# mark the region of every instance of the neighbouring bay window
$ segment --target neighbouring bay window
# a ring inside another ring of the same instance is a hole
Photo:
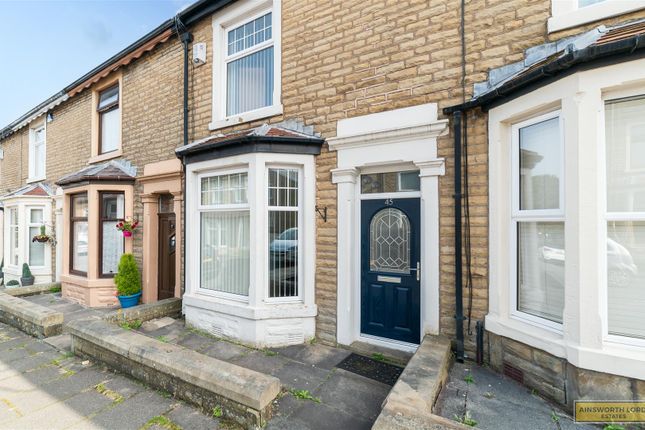
[[[120,192],[99,192],[100,200],[100,224],[99,235],[100,251],[99,260],[101,277],[112,277],[117,271],[120,258],[124,252],[124,238],[121,232],[115,228],[118,221],[124,219],[125,205],[125,198],[124,193]]]
[[[645,339],[645,297],[643,293],[645,286],[645,96],[638,96],[607,101],[605,105],[606,190],[607,196],[606,216],[607,220],[607,260],[608,334]]]
[[[28,227],[29,253],[29,265],[38,267],[45,266],[45,244],[40,242],[35,242],[31,239],[35,236],[40,234],[41,226],[45,225],[44,218],[44,208],[28,208],[29,216],[28,214],[29,223]]]
[[[115,151],[120,148],[121,130],[120,103],[119,83],[116,84],[100,92],[98,96],[98,102],[97,106],[99,131],[98,132],[98,155]]]
[[[562,323],[564,302],[564,275],[565,257],[563,179],[563,146],[559,113],[554,112],[513,126],[512,170],[513,174],[513,182],[511,227],[516,255],[515,262],[515,309],[521,316],[549,325],[557,325]]]
[[[88,268],[88,252],[89,248],[88,225],[88,197],[87,193],[79,193],[71,196],[71,207],[70,230],[71,237],[70,256],[71,257],[70,272],[79,275],[86,276]]]
[[[14,207],[9,209],[9,253],[10,251],[9,260],[10,264],[17,266],[19,262],[19,236],[18,213],[18,208]]]
[[[250,221],[248,195],[248,172],[231,172],[223,174],[206,175],[201,177],[199,185],[200,237],[200,270],[201,288],[243,297],[249,295],[250,261]]]
[[[299,297],[298,287],[300,254],[299,237],[299,170],[288,168],[268,168],[268,233],[269,241],[268,270],[269,298],[276,298]]]
[[[30,130],[29,153],[29,181],[34,181],[41,180],[45,178],[46,149],[45,142],[45,125],[42,125]]]

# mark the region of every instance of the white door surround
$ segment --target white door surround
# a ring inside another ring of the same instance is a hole
[[[336,169],[332,169],[332,182],[338,185],[337,202],[338,223],[337,280],[337,342],[344,345],[359,341],[405,350],[415,350],[416,345],[362,335],[360,331],[360,289],[361,285],[360,260],[360,204],[361,198],[360,175],[366,173],[393,172],[407,170],[419,170],[421,205],[421,336],[427,334],[438,334],[439,328],[439,199],[438,176],[445,174],[444,158],[437,158],[437,137],[447,133],[448,120],[437,120],[437,104],[427,104],[362,116],[339,121],[337,127],[337,137],[327,139],[330,150],[338,152]]]

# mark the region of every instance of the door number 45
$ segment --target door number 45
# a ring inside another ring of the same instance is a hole
[[[392,206],[394,204],[393,199],[389,198],[387,199],[385,199],[384,204],[387,206]]]

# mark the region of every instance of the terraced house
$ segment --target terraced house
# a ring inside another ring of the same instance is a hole
[[[88,306],[115,305],[113,277],[120,254],[133,251],[142,268],[144,302],[181,296],[187,324],[260,346],[298,344],[316,337],[322,342],[349,346],[364,343],[414,351],[426,333],[453,337],[458,360],[479,355],[495,367],[565,405],[578,398],[643,398],[645,387],[645,303],[641,292],[645,262],[645,123],[644,2],[640,0],[542,0],[396,1],[200,0],[4,128],[1,133],[0,187],[3,192],[5,278],[18,278],[21,264],[28,261],[38,282],[61,281],[63,295]],[[122,238],[113,226],[125,216],[142,221],[132,238]],[[43,224],[57,242],[40,244],[30,240]]]

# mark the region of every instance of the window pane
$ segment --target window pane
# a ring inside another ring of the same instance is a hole
[[[103,219],[114,220],[124,219],[124,202],[125,204],[124,194],[102,194],[102,204],[101,206],[102,212],[101,216]]]
[[[273,59],[273,46],[227,63],[227,107],[226,111],[228,116],[250,111],[272,105],[273,101],[274,72]]]
[[[119,95],[119,87],[120,86],[116,85],[100,93],[99,98],[99,103],[97,109],[101,109],[105,107],[118,101]]]
[[[564,222],[520,222],[518,226],[518,259],[517,280],[518,310],[536,316],[556,322],[561,323],[564,303],[564,265],[565,261],[564,246]]]
[[[248,201],[247,195],[248,181],[248,173],[240,173],[206,177],[201,179],[201,205],[207,206],[237,204],[246,204]]]
[[[18,255],[18,243],[19,235],[18,228],[17,209],[13,208],[10,211],[10,248],[11,254],[10,258],[13,265],[17,265],[19,256]]]
[[[578,0],[578,3],[579,7],[583,7],[598,3],[605,1],[606,0]]]
[[[73,222],[73,242],[72,246],[73,258],[73,270],[83,272],[87,272],[88,254],[88,223],[85,221]]]
[[[420,185],[419,171],[407,171],[403,172],[393,172],[369,174],[365,174],[361,175],[361,192],[365,194],[374,193],[413,191],[420,191]]]
[[[269,287],[269,297],[298,297],[298,211],[269,211]]]
[[[120,143],[120,109],[117,108],[100,114],[101,128],[101,153],[105,153],[117,150]]]
[[[33,224],[42,224],[43,222],[43,210],[41,209],[31,209],[30,212],[30,223]]]
[[[267,34],[269,34],[268,38],[270,38],[270,31],[272,23],[272,13],[267,14],[241,26],[231,30],[228,33],[228,55],[231,55],[241,51],[252,47],[257,44],[262,42],[267,39]]]
[[[249,284],[249,211],[235,212],[207,212],[201,214],[201,260],[200,264],[201,282],[201,288],[234,294],[248,296]]]
[[[72,201],[73,208],[72,211],[72,216],[76,218],[86,218],[88,215],[88,201],[86,193],[81,195],[77,195],[73,196]]]
[[[520,205],[520,210],[555,209],[559,208],[559,198],[561,167],[561,141],[559,125],[558,117],[519,129]]]
[[[34,173],[35,177],[39,177],[44,175],[45,169],[45,150],[44,143],[40,143],[35,145],[34,150]]]
[[[372,219],[370,226],[370,271],[390,272],[406,274],[410,274],[410,225],[408,217],[399,209],[391,208],[387,208],[379,211]]]
[[[607,206],[608,212],[645,212],[645,97],[607,102],[605,110],[606,114]]]
[[[298,207],[298,169],[269,169],[269,183],[268,192],[269,206],[280,207]]]
[[[44,127],[40,127],[42,128],[35,129],[34,132],[33,138],[36,143],[44,141],[45,137],[45,131]]]
[[[115,221],[104,221],[102,224],[102,267],[101,265],[102,274],[113,274],[117,272],[119,260],[124,252],[124,239],[122,233],[115,228]]]
[[[608,317],[608,325],[609,333],[619,335],[632,337],[645,338],[645,295],[643,291],[645,287],[645,221],[609,221],[607,228],[608,233],[607,246]]]
[[[30,239],[41,233],[40,232],[40,227],[29,227],[29,266],[45,266],[45,244],[38,242],[34,242]]]

